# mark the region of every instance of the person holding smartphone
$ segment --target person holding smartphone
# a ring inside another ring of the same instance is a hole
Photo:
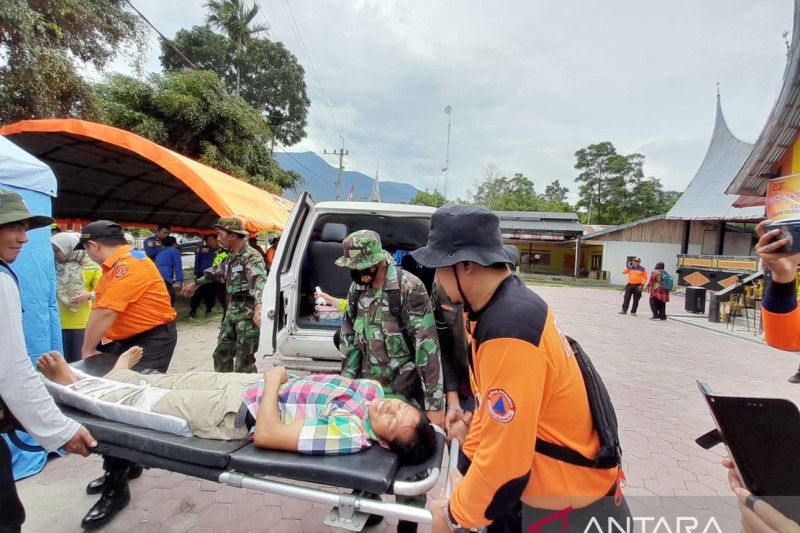
[[[766,227],[770,224],[771,220],[766,220],[757,225],[756,232],[760,238],[755,249],[756,253],[761,259],[764,267],[770,271],[772,277],[767,280],[762,303],[762,312],[765,340],[769,346],[790,351],[800,351],[800,309],[798,309],[797,286],[797,271],[800,264],[800,253],[779,251],[790,242],[787,238],[781,238],[781,230],[766,231]],[[800,369],[787,380],[792,383],[800,383]]]

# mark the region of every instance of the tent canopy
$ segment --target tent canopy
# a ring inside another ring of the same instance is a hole
[[[0,183],[39,192],[52,197],[56,196],[57,188],[57,180],[50,168],[12,142],[0,136]]]
[[[282,230],[291,210],[292,202],[167,149],[133,133],[105,125],[73,119],[23,121],[0,128],[0,133],[50,166],[58,179],[59,192],[53,206],[53,214],[56,218],[86,221],[101,219],[111,219],[125,225],[153,227],[167,224],[175,231],[207,230],[221,217],[235,214],[246,216],[250,231]]]

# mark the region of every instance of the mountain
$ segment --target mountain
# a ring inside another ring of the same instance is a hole
[[[293,170],[302,176],[306,183],[300,190],[307,190],[316,202],[336,199],[336,181],[339,169],[312,152],[301,153],[274,153],[275,160],[285,170]],[[359,200],[365,200],[369,198],[372,190],[374,178],[359,172],[344,170],[340,198],[346,200],[352,186],[354,189],[353,198]],[[380,180],[381,199],[383,202],[404,203],[409,202],[420,191],[411,185],[404,183]],[[297,198],[298,192],[286,189],[283,196],[289,199]]]

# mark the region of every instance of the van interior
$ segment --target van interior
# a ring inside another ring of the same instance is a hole
[[[298,326],[305,328],[339,329],[342,319],[322,320],[315,314],[314,292],[316,287],[336,298],[346,298],[352,280],[348,269],[336,266],[335,261],[342,255],[344,238],[352,232],[363,229],[375,231],[380,235],[384,250],[392,254],[396,262],[407,272],[411,272],[422,280],[430,294],[434,271],[418,265],[408,253],[426,244],[430,227],[430,218],[426,216],[412,217],[381,215],[362,213],[321,214],[316,220],[302,262],[300,274],[300,290],[297,321]]]

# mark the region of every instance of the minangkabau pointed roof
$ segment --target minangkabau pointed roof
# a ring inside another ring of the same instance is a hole
[[[692,180],[677,202],[666,215],[666,219],[695,220],[721,220],[736,221],[759,220],[764,219],[764,207],[737,208],[732,206],[737,197],[725,194],[726,189],[743,164],[752,150],[752,145],[735,137],[728,127],[722,110],[719,92],[717,92],[715,122],[711,140],[704,159]]]

